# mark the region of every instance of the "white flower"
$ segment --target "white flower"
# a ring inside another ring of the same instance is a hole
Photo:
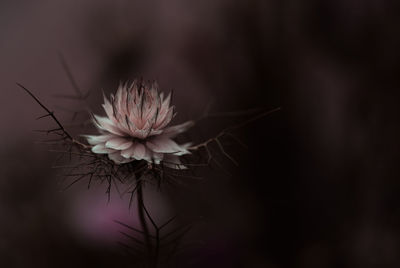
[[[98,154],[108,154],[109,158],[118,164],[126,163],[137,160],[145,160],[151,163],[160,164],[162,160],[164,165],[174,168],[185,168],[179,160],[179,156],[189,153],[188,148],[190,144],[178,145],[173,139],[176,135],[185,131],[194,124],[190,121],[176,126],[166,127],[174,116],[174,107],[170,106],[171,96],[171,92],[164,100],[164,94],[158,92],[158,86],[156,82],[145,84],[136,80],[130,85],[120,85],[115,96],[111,94],[110,101],[104,95],[104,102],[103,107],[107,115],[106,117],[94,115],[93,120],[101,135],[93,135],[85,136],[92,146],[91,151]]]

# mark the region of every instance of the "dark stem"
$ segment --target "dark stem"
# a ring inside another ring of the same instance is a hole
[[[156,229],[156,243],[155,250],[154,263],[154,267],[157,268],[158,266],[159,251],[160,243],[159,233],[159,229]]]
[[[151,256],[152,248],[149,230],[147,225],[145,213],[144,209],[143,188],[142,181],[138,180],[137,183],[136,191],[138,204],[138,213],[139,219],[143,233],[144,238],[148,251],[148,257],[150,257]]]

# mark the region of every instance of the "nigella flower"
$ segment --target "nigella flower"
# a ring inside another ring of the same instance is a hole
[[[167,126],[175,115],[173,106],[170,106],[171,96],[171,92],[165,99],[163,93],[158,93],[158,84],[155,82],[144,83],[136,80],[130,85],[126,84],[120,85],[115,95],[111,94],[110,101],[104,95],[104,102],[103,107],[107,115],[106,117],[94,115],[93,120],[97,128],[101,134],[86,136],[88,141],[92,146],[91,151],[98,154],[108,154],[108,157],[116,163],[120,164],[138,160],[143,160],[160,165],[161,161],[166,166],[174,168],[184,168],[178,157],[189,153],[188,149],[190,144],[179,145],[172,139],[177,135],[187,130],[193,124],[192,120],[182,124],[168,127]]]

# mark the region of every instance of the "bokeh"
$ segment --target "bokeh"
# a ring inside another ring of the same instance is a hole
[[[179,267],[400,267],[400,204],[399,159],[400,115],[399,100],[400,28],[399,5],[396,1],[320,0],[255,0],[239,1],[217,0],[190,1],[178,0],[154,0],[20,1],[2,0],[0,4],[0,83],[1,87],[0,178],[0,262],[3,267],[132,267],[134,262],[116,243],[122,238],[113,218],[135,225],[135,213],[116,193],[108,204],[104,186],[96,185],[87,191],[85,182],[62,191],[64,183],[58,169],[52,169],[54,158],[47,145],[36,143],[47,136],[33,131],[51,126],[51,120],[34,120],[43,113],[39,106],[14,83],[18,82],[28,87],[68,125],[73,123],[71,111],[81,111],[87,103],[96,114],[101,112],[102,93],[113,93],[120,82],[143,76],[147,79],[157,79],[163,91],[173,90],[178,122],[200,117],[207,106],[215,113],[257,108],[282,110],[247,125],[235,132],[248,148],[232,143],[227,148],[240,164],[237,168],[220,154],[223,170],[214,166],[201,182],[159,192],[148,189],[147,199],[155,215],[161,220],[176,212],[196,222],[187,239],[196,245],[183,254]],[[223,127],[246,119],[238,117],[204,119],[192,135],[199,141],[213,135]],[[65,58],[80,88],[91,93],[88,103],[73,101],[57,96],[74,94],[74,90],[60,62],[60,54]],[[71,125],[71,131],[76,135],[83,134]]]

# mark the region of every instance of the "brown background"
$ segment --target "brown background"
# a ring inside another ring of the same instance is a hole
[[[259,0],[237,1],[218,0],[188,1],[179,0],[123,1],[19,1],[1,0],[0,5],[0,78],[1,91],[0,172],[0,262],[3,267],[128,267],[133,261],[122,254],[114,242],[120,237],[106,234],[108,230],[115,233],[116,227],[98,220],[106,210],[110,218],[126,216],[123,205],[107,206],[101,186],[87,192],[83,184],[65,192],[60,191],[59,180],[51,166],[53,158],[42,145],[33,143],[42,137],[33,131],[51,123],[35,121],[42,110],[14,84],[20,82],[32,90],[68,123],[72,117],[58,106],[80,111],[82,104],[51,97],[56,94],[68,94],[73,91],[58,59],[59,51],[65,56],[81,88],[92,91],[90,102],[95,112],[100,112],[101,90],[113,93],[119,82],[138,76],[158,80],[163,90],[174,89],[174,103],[178,110],[177,122],[199,116],[210,100],[214,100],[213,110],[217,112],[262,107],[270,109],[280,106],[282,111],[241,129],[238,134],[249,146],[248,150],[229,147],[240,163],[239,169],[226,164],[234,175],[230,180],[217,171],[189,192],[182,190],[173,198],[167,194],[161,199],[150,193],[159,214],[176,209],[204,217],[193,237],[201,235],[203,247],[190,253],[190,267],[400,267],[399,223],[399,112],[399,14],[397,1],[321,0]],[[198,141],[212,133],[205,123],[195,137]],[[212,122],[214,131],[222,125]]]

